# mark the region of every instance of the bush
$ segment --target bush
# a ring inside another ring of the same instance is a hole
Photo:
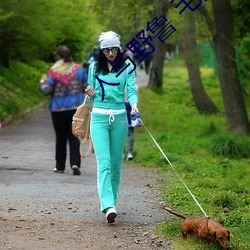
[[[233,193],[224,192],[220,192],[222,193],[216,194],[211,198],[211,199],[210,203],[215,206],[223,208],[223,209],[226,208],[232,209],[236,207],[237,205],[235,200],[232,194]]]
[[[213,154],[233,159],[248,158],[249,158],[250,154],[250,149],[249,142],[247,142],[247,138],[242,138],[238,136],[234,135],[227,135],[225,136],[220,136],[213,139],[211,145],[211,150]]]
[[[48,71],[48,66],[46,63],[39,61],[34,61],[31,66],[17,61],[12,61],[9,68],[0,67],[0,121],[3,123],[7,122],[9,115],[18,118],[23,111],[32,107],[39,103],[46,98],[38,89],[38,85],[42,74]]]

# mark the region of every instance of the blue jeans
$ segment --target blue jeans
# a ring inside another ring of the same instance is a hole
[[[128,129],[128,123],[127,119],[126,112],[117,114],[114,114],[114,121],[111,121],[109,114],[103,114],[92,112],[91,117],[91,124],[90,129],[91,137],[93,142],[97,163],[97,187],[100,200],[101,204],[101,211],[103,211],[107,208],[111,207],[115,207],[117,201],[118,195],[118,191],[120,184],[121,175],[122,157]]]

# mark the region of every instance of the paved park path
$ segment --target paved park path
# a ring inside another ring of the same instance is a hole
[[[141,167],[134,167],[124,162],[122,182],[119,201],[117,205],[118,215],[115,225],[108,225],[104,217],[100,212],[99,202],[96,185],[96,163],[94,153],[82,160],[82,176],[73,176],[68,162],[65,174],[57,174],[52,171],[55,165],[54,156],[54,133],[48,109],[45,106],[30,116],[21,121],[0,130],[0,250],[15,249],[73,249],[171,249],[171,242],[163,241],[160,236],[155,236],[153,232],[154,225],[167,220],[167,214],[161,210],[159,196],[156,187],[161,178],[155,169],[148,169]],[[138,87],[147,84],[147,77],[142,71],[137,76]]]

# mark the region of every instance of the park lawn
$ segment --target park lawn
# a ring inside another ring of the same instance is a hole
[[[28,110],[33,110],[36,104],[40,103],[47,98],[38,90],[38,85],[41,78],[42,74],[46,73],[48,69],[48,64],[40,61],[33,61],[30,65],[20,62],[16,61],[12,61],[9,68],[0,67],[0,122],[7,126],[8,117],[12,116],[14,120],[26,115],[23,111]]]
[[[241,250],[250,249],[249,231],[250,232],[249,196],[250,148],[250,138],[228,134],[225,117],[223,113],[223,103],[218,79],[211,68],[201,67],[202,80],[207,93],[220,110],[218,115],[202,115],[198,113],[193,101],[188,81],[187,71],[183,61],[177,59],[168,62],[164,69],[164,80],[163,93],[143,88],[139,90],[140,101],[139,107],[144,127],[136,128],[135,133],[135,144],[133,165],[144,166],[158,169],[162,177],[162,182],[155,187],[160,191],[162,200],[174,210],[180,211],[191,217],[201,217],[203,214],[180,180],[183,180],[194,195],[201,206],[210,217],[218,221],[231,231],[231,242],[233,249]],[[9,115],[18,115],[21,111],[46,99],[38,90],[38,84],[41,77],[48,69],[48,65],[41,62],[35,62],[30,66],[13,61],[9,70],[0,67],[0,122],[4,121]],[[175,246],[177,250],[192,249],[201,249],[198,241],[194,237],[191,241],[185,242],[179,238],[181,221],[177,219],[176,221],[159,224],[155,229],[156,233],[162,234],[168,239],[175,239]],[[167,157],[167,161],[152,140],[145,128],[149,130]],[[212,244],[206,244],[203,249],[218,249]],[[250,98],[246,98],[246,105],[250,115]],[[228,154],[217,154],[223,152]]]
[[[249,238],[250,224],[249,204],[250,140],[249,136],[230,135],[227,131],[226,119],[223,113],[223,105],[221,92],[218,79],[212,68],[202,67],[201,72],[203,83],[208,94],[214,103],[218,106],[220,113],[215,115],[207,115],[198,113],[193,101],[189,85],[186,67],[181,60],[172,60],[164,67],[164,89],[163,93],[140,87],[139,93],[140,99],[139,108],[144,127],[135,128],[134,165],[158,168],[163,180],[156,188],[160,191],[162,200],[174,210],[183,212],[189,217],[204,217],[203,213],[182,183],[183,180],[208,216],[218,221],[231,232],[231,241],[232,249],[250,249],[250,242]],[[175,249],[201,249],[199,241],[195,238],[187,243],[179,239],[181,219],[157,225],[155,231],[162,234],[168,239],[175,239]],[[166,160],[145,129],[147,128],[165,154],[167,158]],[[214,244],[205,244],[203,249],[218,249]],[[219,152],[226,152],[226,154],[215,154]],[[246,107],[250,107],[249,102]]]

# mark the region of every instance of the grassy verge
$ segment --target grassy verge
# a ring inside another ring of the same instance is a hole
[[[250,149],[250,138],[227,134],[226,118],[223,113],[222,98],[218,80],[214,75],[213,70],[205,67],[201,69],[203,82],[210,97],[219,108],[221,112],[217,115],[202,115],[198,113],[193,101],[189,86],[186,68],[181,61],[170,61],[164,70],[164,93],[160,94],[144,88],[139,89],[140,102],[139,106],[143,122],[151,133],[175,168],[175,172],[160,152],[144,128],[136,128],[135,135],[135,146],[133,163],[138,166],[157,167],[161,173],[163,181],[157,188],[161,191],[162,200],[174,210],[183,212],[189,217],[200,217],[204,215],[179,179],[183,179],[202,207],[211,218],[218,221],[231,231],[231,241],[232,249],[250,249],[249,232],[250,234],[249,193]],[[175,221],[161,224],[156,227],[156,233],[162,233],[168,239],[175,238],[175,248],[179,250],[184,249],[218,249],[214,244],[206,244],[202,247],[197,239],[193,238],[186,242],[179,238],[181,219],[176,219]],[[250,101],[247,99],[247,107],[250,108]]]
[[[143,121],[171,162],[178,174],[174,171],[160,152],[144,128],[136,128],[135,135],[135,147],[133,163],[139,166],[157,167],[162,175],[162,183],[157,188],[161,191],[162,200],[174,210],[178,210],[190,217],[202,217],[202,213],[183,185],[178,176],[179,175],[190,189],[202,207],[211,218],[217,220],[230,230],[232,250],[243,250],[250,249],[249,236],[250,231],[249,196],[250,148],[249,150],[250,141],[249,137],[241,137],[228,134],[225,118],[223,114],[223,107],[221,93],[218,80],[211,69],[202,67],[202,76],[205,87],[210,97],[220,109],[221,113],[217,115],[202,115],[198,113],[194,105],[189,87],[186,68],[181,61],[176,60],[169,63],[164,70],[164,93],[160,94],[144,88],[139,90],[140,101],[139,106]],[[31,67],[21,63],[13,62],[9,70],[0,67],[0,122],[4,121],[10,114],[19,117],[21,111],[39,103],[46,98],[38,90],[38,83],[43,73],[48,71],[48,66],[41,62],[34,62]],[[163,235],[167,238],[175,239],[175,248],[179,250],[194,249],[214,250],[218,248],[213,244],[206,244],[201,247],[197,239],[191,237],[191,240],[185,242],[179,238],[181,220],[177,220],[157,225],[156,232]],[[250,113],[250,101],[248,97],[247,101],[248,113]]]
[[[48,67],[45,63],[36,61],[29,65],[18,62],[12,62],[9,69],[1,67],[0,70],[0,122],[5,124],[10,120],[8,119],[11,115],[14,119],[20,118],[23,114],[22,111],[27,110],[33,110],[34,106],[47,98],[38,91],[38,84],[41,77],[48,69]]]

